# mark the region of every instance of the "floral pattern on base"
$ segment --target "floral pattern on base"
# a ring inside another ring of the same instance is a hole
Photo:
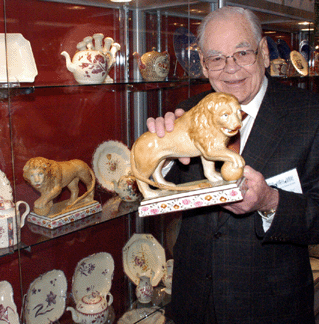
[[[52,229],[69,224],[82,219],[91,215],[99,212],[102,211],[102,206],[98,203],[93,204],[95,205],[91,205],[88,207],[84,207],[76,210],[58,218],[59,219],[53,218],[51,219],[47,217],[38,215],[32,212],[28,217],[28,222],[47,228]]]
[[[141,205],[138,210],[140,217],[149,216],[153,216],[161,214],[184,210],[193,209],[206,206],[215,205],[232,202],[239,201],[243,199],[244,192],[242,188],[243,180],[238,186],[235,184],[231,184],[229,189],[223,186],[221,190],[217,190],[213,187],[209,189],[200,190],[189,192],[187,197],[187,194],[185,194],[181,197],[177,197],[178,195],[165,196],[165,199],[151,199],[142,201]]]

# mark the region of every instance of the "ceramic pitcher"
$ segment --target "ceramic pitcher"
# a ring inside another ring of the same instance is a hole
[[[140,279],[139,283],[136,288],[136,295],[138,299],[139,302],[144,303],[150,303],[153,295],[153,287],[150,281],[150,277],[146,276],[141,276]]]
[[[20,229],[24,226],[25,220],[30,211],[30,207],[26,202],[22,201],[18,201],[15,206],[5,209],[0,209],[0,248],[5,248],[16,245],[20,242]],[[20,219],[19,205],[25,205],[25,210]]]

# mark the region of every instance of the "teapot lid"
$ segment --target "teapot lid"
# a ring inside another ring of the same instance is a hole
[[[84,296],[79,302],[76,307],[76,308],[79,312],[84,313],[84,314],[101,312],[107,308],[107,304],[106,299],[97,292],[91,292],[93,293]]]

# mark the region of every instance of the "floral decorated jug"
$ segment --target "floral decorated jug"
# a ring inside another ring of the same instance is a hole
[[[10,182],[6,176],[5,173],[0,170],[0,248],[7,248],[15,245],[20,242],[20,229],[24,226],[25,220],[30,211],[30,207],[27,203],[23,201],[19,201],[14,205],[13,199],[12,190]],[[20,214],[19,209],[20,205],[25,205],[25,210],[20,219]]]
[[[153,294],[153,287],[151,283],[150,278],[149,276],[141,276],[139,282],[139,283],[136,288],[136,295],[140,303],[147,303],[151,302]]]
[[[113,296],[109,292],[106,297],[103,296],[98,293],[93,292],[85,296],[78,302],[75,309],[72,307],[68,307],[65,309],[72,312],[72,318],[75,323],[90,324],[103,324],[107,322],[109,309],[107,308],[113,303]]]
[[[117,43],[114,43],[113,39],[109,37],[104,38],[104,45],[103,41],[104,34],[94,34],[93,37],[89,36],[84,38],[83,41],[77,44],[77,48],[78,50],[71,61],[69,54],[65,51],[61,53],[66,59],[66,65],[68,70],[72,72],[76,81],[81,84],[95,84],[113,82],[113,79],[110,78],[108,74],[115,61],[115,56],[118,50],[119,51],[121,46]]]
[[[20,242],[20,229],[24,226],[26,218],[30,211],[30,207],[26,202],[22,201],[18,201],[15,206],[12,202],[10,209],[2,206],[4,205],[0,201],[0,248],[5,248],[16,245]],[[19,205],[25,204],[25,210],[20,219]]]
[[[140,58],[140,55],[136,52],[132,55],[138,60],[138,64],[140,72],[143,78],[147,81],[163,81],[167,76],[169,72],[170,66],[170,57],[167,51],[161,52],[163,53],[157,52],[154,47],[153,50],[144,54]]]

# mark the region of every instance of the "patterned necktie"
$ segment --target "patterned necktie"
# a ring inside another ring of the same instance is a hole
[[[238,131],[238,132],[235,136],[231,137],[229,142],[227,146],[227,148],[239,154],[240,150],[240,131]],[[247,117],[247,113],[241,110],[242,117],[242,121]]]

